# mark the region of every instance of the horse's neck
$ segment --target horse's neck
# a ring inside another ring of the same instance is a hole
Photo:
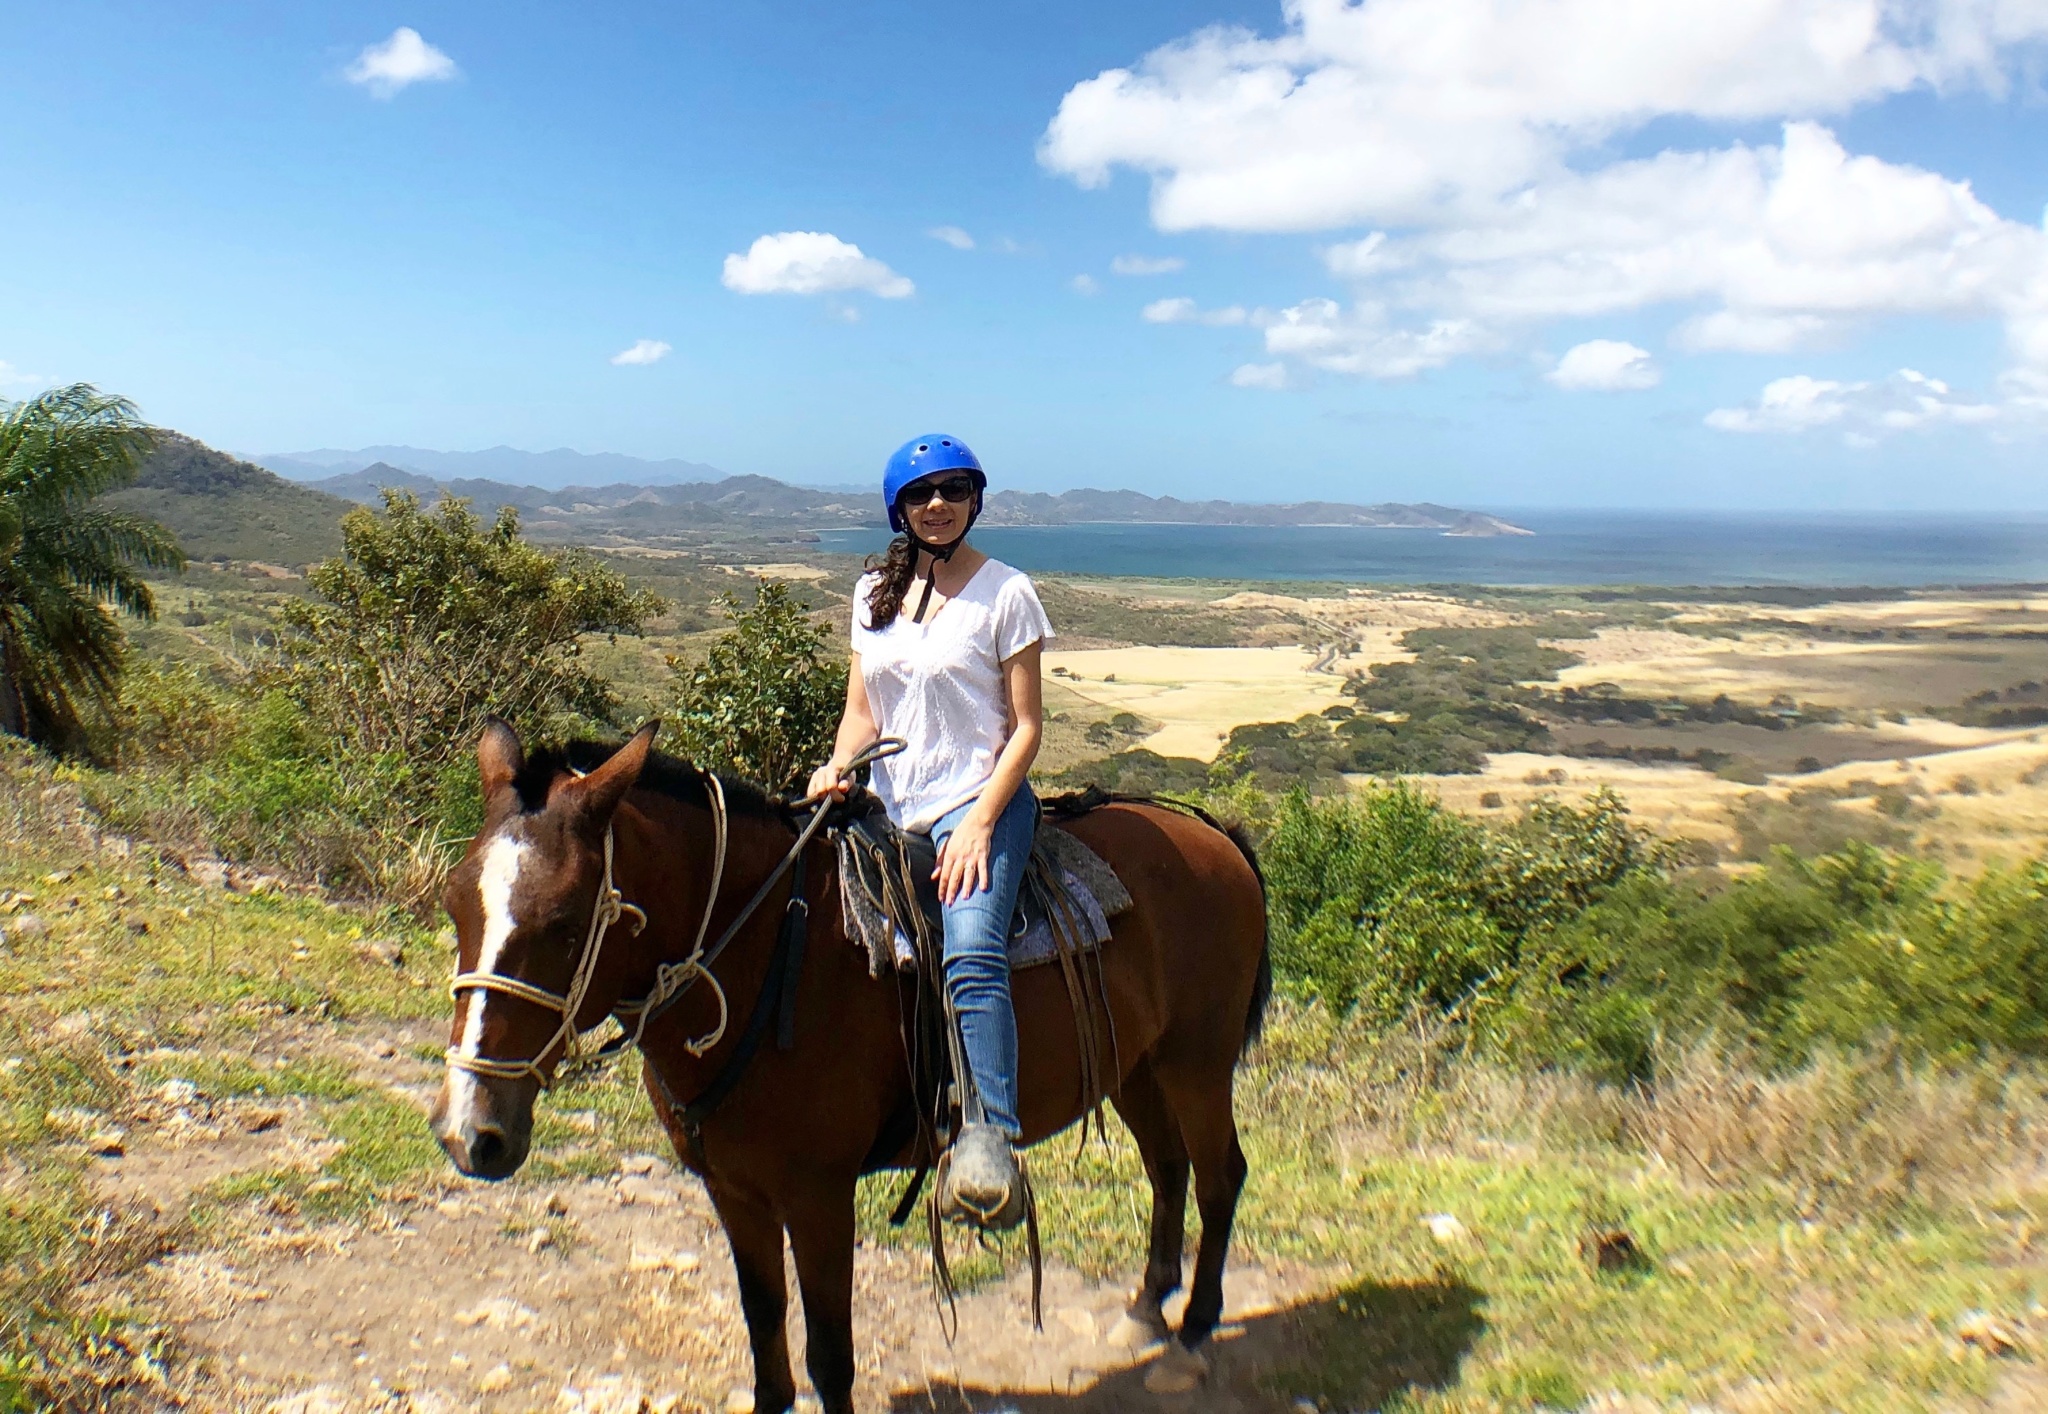
[[[654,951],[649,961],[674,962],[686,957],[699,938],[708,948],[787,853],[796,838],[784,824],[750,815],[726,815],[723,870],[717,870],[718,839],[715,817],[708,808],[662,796],[644,802],[630,795],[615,817],[615,882],[626,900],[648,910],[647,942]],[[755,914],[781,914],[772,894]],[[734,953],[741,952],[752,921],[733,942]],[[822,880],[813,876],[807,891],[815,902]]]

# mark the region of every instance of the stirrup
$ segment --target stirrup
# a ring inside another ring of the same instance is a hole
[[[1006,1134],[988,1123],[965,1124],[951,1147],[939,1158],[936,1195],[939,1217],[991,1232],[1008,1232],[1024,1221],[1027,1209],[1026,1182]]]

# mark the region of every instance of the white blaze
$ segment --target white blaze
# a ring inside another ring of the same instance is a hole
[[[507,942],[518,924],[512,910],[513,895],[528,844],[507,834],[501,834],[487,846],[482,858],[478,885],[485,922],[475,972],[495,973]],[[467,1009],[458,1052],[472,1059],[479,1054],[484,1020],[483,994],[477,990],[464,990]]]

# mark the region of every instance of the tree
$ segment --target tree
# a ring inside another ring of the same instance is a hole
[[[583,551],[546,552],[521,539],[517,511],[508,506],[486,527],[462,499],[449,498],[427,511],[411,493],[386,490],[382,517],[360,508],[342,518],[344,553],[315,567],[308,579],[318,598],[293,601],[283,612],[295,634],[284,643],[284,685],[346,754],[375,769],[401,805],[423,805],[414,786],[435,781],[449,762],[468,749],[488,714],[500,715],[526,731],[542,731],[565,718],[609,722],[617,707],[613,693],[581,661],[579,641],[583,635],[633,633],[664,606],[660,597],[639,591]]]
[[[104,718],[115,702],[125,640],[110,605],[137,618],[153,618],[156,603],[142,570],[183,568],[185,558],[172,534],[157,522],[92,504],[102,495],[132,483],[154,437],[131,403],[76,383],[0,409],[0,731],[66,749],[80,744],[90,719]]]
[[[704,766],[730,770],[773,791],[793,791],[829,755],[845,692],[845,667],[826,662],[822,655],[827,632],[781,582],[763,583],[753,606],[743,609],[733,595],[720,596],[732,626],[715,641],[704,659],[692,665],[672,656],[675,738],[681,751]]]

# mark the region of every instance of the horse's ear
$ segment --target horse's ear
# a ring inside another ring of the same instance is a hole
[[[659,723],[651,720],[643,726],[603,763],[582,777],[566,782],[558,797],[562,803],[593,822],[608,822],[622,799],[637,781],[646,764]]]
[[[525,761],[523,747],[515,730],[503,720],[493,716],[487,720],[478,744],[477,755],[482,796],[487,801],[513,781],[524,767]]]

